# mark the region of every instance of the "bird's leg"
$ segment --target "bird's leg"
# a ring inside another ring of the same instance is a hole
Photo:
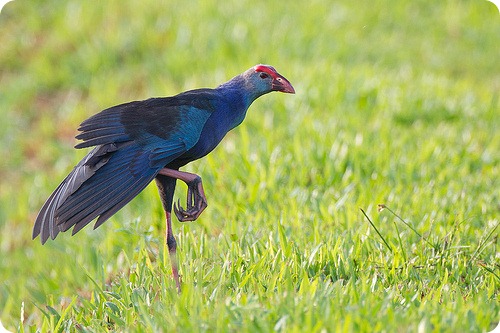
[[[176,255],[176,251],[177,245],[175,238],[172,231],[171,214],[172,205],[174,192],[175,191],[176,179],[159,175],[156,177],[156,181],[160,196],[165,211],[166,219],[166,241],[169,253],[172,269],[172,273],[177,289],[180,294],[181,290],[181,285],[178,270],[178,260]]]
[[[181,180],[188,186],[187,199],[187,207],[185,209],[180,206],[180,201],[174,205],[174,212],[181,223],[182,222],[196,220],[207,206],[207,202],[202,184],[201,177],[195,174],[172,169],[164,168],[157,174]]]
[[[171,213],[167,211],[166,214],[166,240],[170,257],[172,269],[172,274],[179,294],[181,291],[181,287],[180,280],[178,272],[178,261],[176,253],[177,244],[174,236],[172,231],[171,220]]]
[[[187,202],[187,208],[183,209],[180,205],[174,207],[174,211],[180,222],[195,220],[202,212],[206,208],[207,204],[200,176],[191,173],[165,168],[160,171],[156,177],[156,181],[162,203],[166,216],[166,240],[172,267],[172,274],[175,281],[178,292],[181,293],[181,284],[178,269],[178,261],[176,253],[177,244],[172,230],[171,213],[176,182],[177,179],[181,180],[186,183],[188,187]]]

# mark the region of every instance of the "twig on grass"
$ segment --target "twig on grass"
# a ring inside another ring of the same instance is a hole
[[[416,234],[428,244],[437,251],[438,251],[438,246],[437,246],[433,244],[408,223],[401,217],[384,204],[378,204],[378,211],[380,212],[385,209],[387,210],[402,222],[407,226]]]

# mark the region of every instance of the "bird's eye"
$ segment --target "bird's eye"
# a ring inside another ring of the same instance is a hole
[[[265,73],[261,73],[260,76],[262,79],[265,79],[269,77],[269,75]]]

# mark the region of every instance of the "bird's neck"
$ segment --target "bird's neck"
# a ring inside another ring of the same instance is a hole
[[[244,79],[241,74],[222,84],[216,88],[234,105],[232,106],[240,108],[246,112],[248,108],[256,99],[262,95],[262,93],[257,93],[255,89],[249,85],[248,81]]]

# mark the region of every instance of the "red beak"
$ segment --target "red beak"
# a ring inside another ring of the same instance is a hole
[[[277,91],[285,93],[295,94],[295,91],[293,87],[289,81],[284,77],[279,74],[277,74],[272,83],[272,89],[273,91]]]

